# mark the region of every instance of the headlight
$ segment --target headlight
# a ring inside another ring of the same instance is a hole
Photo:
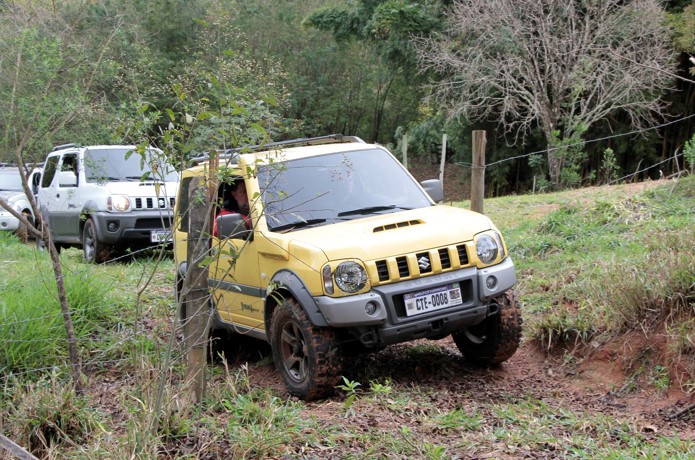
[[[327,294],[334,294],[334,289],[331,271],[331,267],[329,265],[325,265],[322,271],[322,277],[324,288]]]
[[[501,235],[497,232],[494,233],[500,253],[500,258],[503,259],[506,257],[504,246]]]
[[[478,257],[483,264],[488,264],[492,262],[497,258],[498,251],[498,247],[493,237],[487,234],[479,236],[476,240],[476,252]]]
[[[108,211],[126,212],[130,210],[130,202],[128,197],[124,195],[111,195],[107,200],[107,207]]]
[[[343,291],[349,293],[354,293],[360,291],[366,285],[367,279],[367,275],[365,269],[360,264],[350,261],[339,263],[335,271],[334,276],[337,286]]]

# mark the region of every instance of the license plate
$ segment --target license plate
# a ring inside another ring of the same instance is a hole
[[[151,230],[151,242],[157,243],[164,242],[172,242],[172,236],[170,230]]]
[[[404,295],[404,300],[407,316],[413,316],[440,309],[462,304],[461,292],[459,286],[452,284],[422,291],[409,293]]]

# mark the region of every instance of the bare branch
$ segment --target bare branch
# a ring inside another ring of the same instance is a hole
[[[597,0],[589,2],[574,0],[461,0],[454,3],[449,12],[446,32],[443,37],[415,39],[420,70],[435,73],[439,79],[430,83],[432,97],[447,107],[451,118],[463,117],[473,120],[497,119],[504,128],[522,137],[540,125],[549,143],[558,138],[568,139],[618,110],[624,111],[636,127],[647,125],[662,116],[665,106],[660,96],[672,84],[675,65],[662,10],[657,0]],[[551,177],[556,184],[560,170],[554,171],[551,164]]]

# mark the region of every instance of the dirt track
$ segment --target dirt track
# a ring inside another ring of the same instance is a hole
[[[606,416],[621,420],[646,437],[661,436],[677,436],[684,440],[695,440],[695,414],[683,410],[693,406],[693,398],[676,390],[664,394],[649,388],[624,388],[626,379],[619,360],[600,355],[589,357],[583,363],[569,365],[559,358],[546,355],[531,344],[525,343],[509,361],[494,369],[484,369],[468,366],[450,337],[435,342],[424,340],[412,343],[392,346],[378,353],[351,358],[347,364],[346,378],[358,382],[367,391],[370,382],[388,382],[393,388],[392,399],[397,399],[399,390],[413,397],[413,404],[424,401],[443,412],[461,408],[481,411],[486,419],[495,420],[488,403],[538,401],[554,410],[565,410],[585,417]],[[306,414],[331,425],[358,424],[397,434],[403,426],[418,430],[417,417],[400,414],[374,403],[355,404],[352,416],[347,417],[344,409],[345,393],[338,391],[333,397],[307,404]],[[269,349],[259,350],[252,340],[236,348],[237,364],[251,358],[249,377],[252,386],[270,387],[284,398],[289,397],[268,357]],[[449,432],[426,432],[431,442],[446,446],[453,442]],[[494,455],[494,446],[481,446],[481,454],[485,452],[495,458],[509,458],[503,450]],[[532,450],[520,453],[520,457],[534,458],[547,457]],[[349,449],[344,452],[331,452],[339,457],[358,452]],[[557,426],[558,438],[562,438],[562,426]],[[466,454],[462,458],[487,458],[474,455],[470,457]]]

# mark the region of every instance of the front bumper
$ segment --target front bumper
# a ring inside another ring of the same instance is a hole
[[[98,240],[108,244],[137,244],[141,245],[158,244],[151,241],[153,231],[167,230],[171,228],[171,224],[173,220],[173,211],[165,211],[156,210],[152,211],[135,211],[127,213],[114,213],[102,212],[91,214],[96,228]]]
[[[359,328],[374,336],[362,338],[365,342],[388,344],[437,335],[443,335],[480,322],[487,316],[491,299],[512,288],[516,281],[515,269],[512,261],[509,257],[500,264],[480,270],[475,267],[470,267],[442,274],[375,287],[368,293],[349,297],[335,298],[324,296],[316,298],[319,309],[331,327]],[[461,289],[462,304],[413,316],[407,316],[404,299],[404,295],[411,292],[426,290],[449,284],[457,285]]]

